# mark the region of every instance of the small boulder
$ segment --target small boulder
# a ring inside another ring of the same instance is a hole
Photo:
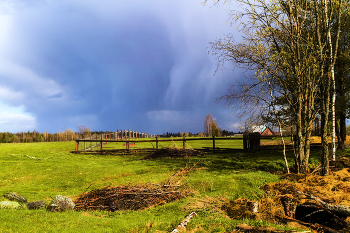
[[[21,203],[27,203],[27,199],[23,196],[19,194],[16,192],[12,192],[8,193],[3,195],[3,196],[8,199],[12,201],[15,201]]]
[[[30,202],[25,205],[28,207],[26,208],[30,210],[41,209],[45,208],[45,201],[41,201],[43,200],[39,201]]]
[[[23,205],[18,202],[14,201],[4,201],[0,202],[0,209],[23,209],[24,207]]]
[[[74,202],[69,198],[65,196],[57,195],[51,202],[47,207],[47,210],[54,212],[58,212],[66,210],[74,210],[75,206]]]

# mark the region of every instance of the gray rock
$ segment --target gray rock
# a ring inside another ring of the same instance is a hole
[[[28,207],[26,208],[30,210],[41,209],[45,208],[45,201],[41,201],[43,200],[39,201],[30,202],[25,205]]]
[[[69,198],[65,196],[57,195],[47,207],[47,210],[54,212],[58,212],[66,210],[74,210],[75,206],[74,202]]]
[[[24,207],[21,203],[14,201],[3,201],[1,202],[0,203],[0,209],[23,209]]]
[[[19,194],[16,192],[12,192],[8,193],[3,195],[3,196],[8,199],[12,201],[15,201],[21,203],[27,203],[27,199],[23,196]]]

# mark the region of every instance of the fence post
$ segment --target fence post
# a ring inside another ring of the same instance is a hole
[[[122,127],[120,133],[121,131],[121,139],[123,139],[123,132]]]
[[[215,136],[213,136],[213,151],[215,151]]]
[[[156,137],[156,149],[158,149],[158,137]]]
[[[185,138],[187,137],[183,136],[183,149],[186,149],[186,142]]]
[[[129,128],[128,133],[128,139],[132,138],[131,137],[131,132]]]
[[[101,152],[103,149],[103,140],[102,142],[103,138],[103,133],[101,133],[101,140],[100,144],[101,143],[100,148]]]
[[[79,145],[79,141],[76,141],[76,151],[78,151]]]
[[[261,134],[257,132],[258,133],[253,133],[249,134],[249,138],[250,150],[253,152],[259,151],[260,147],[260,142]]]
[[[86,150],[86,145],[85,136],[84,139],[84,153]]]
[[[249,134],[248,133],[244,133],[243,136],[243,145],[244,151],[248,152],[249,144],[248,146],[249,138]]]

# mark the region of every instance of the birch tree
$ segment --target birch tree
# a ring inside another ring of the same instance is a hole
[[[203,131],[206,136],[212,136],[212,127],[214,120],[211,115],[210,113],[205,117],[204,124],[204,131]]]
[[[330,89],[332,82],[332,70],[337,57],[333,45],[337,46],[338,34],[333,38],[329,33],[335,18],[339,19],[335,10],[335,4],[331,4],[327,1],[290,0],[281,1],[275,0],[271,1],[259,0],[252,1],[248,0],[236,0],[241,9],[232,13],[236,21],[240,22],[240,28],[243,35],[242,41],[238,43],[230,36],[212,43],[212,51],[218,57],[219,63],[232,62],[237,67],[255,71],[256,84],[263,91],[269,82],[277,88],[278,97],[283,98],[287,102],[291,115],[295,119],[296,137],[296,152],[295,157],[297,173],[307,173],[310,150],[310,140],[313,123],[319,111],[315,106],[315,99],[319,98],[321,94],[324,124],[326,126],[328,119],[330,96]],[[328,150],[323,152],[323,158],[328,158]],[[332,1],[341,6],[342,0]],[[323,167],[328,166],[326,160]],[[339,28],[339,24],[334,26]],[[328,126],[323,128],[327,130]]]
[[[346,133],[346,118],[349,118],[348,109],[350,109],[349,99],[350,85],[350,26],[349,1],[345,1],[342,8],[341,27],[339,42],[337,58],[335,65],[336,91],[337,96],[336,101],[336,123],[335,128],[338,141],[338,145],[337,149],[343,150],[345,149]]]
[[[220,136],[221,134],[221,130],[218,126],[214,119],[213,118],[210,113],[205,117],[204,126],[204,134],[207,136]]]

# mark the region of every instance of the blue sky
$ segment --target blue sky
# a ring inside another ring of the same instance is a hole
[[[167,132],[202,132],[205,116],[210,112],[221,128],[228,130],[237,130],[239,122],[231,112],[223,107],[223,103],[215,103],[216,99],[225,93],[230,85],[242,76],[241,71],[229,69],[215,73],[217,66],[216,58],[209,53],[209,43],[230,33],[239,35],[237,31],[230,23],[228,12],[229,5],[212,8],[211,3],[203,6],[202,1],[190,0],[167,1],[151,0],[147,1],[137,0],[129,1],[101,0],[29,0],[0,2],[0,131],[18,132],[31,130],[57,132],[68,128],[76,131],[80,124],[95,130],[105,130],[114,131],[121,128],[154,134],[161,134]]]

